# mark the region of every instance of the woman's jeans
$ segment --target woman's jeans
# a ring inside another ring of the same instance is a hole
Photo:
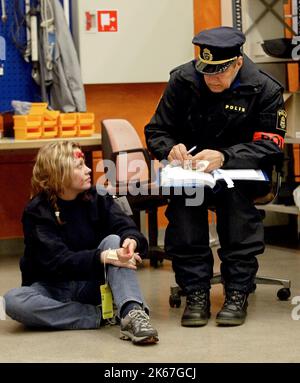
[[[45,327],[59,329],[91,329],[100,327],[101,319],[101,309],[100,305],[101,299],[99,282],[95,281],[70,281],[56,283],[36,282],[31,285],[13,289],[7,292],[4,297],[7,315],[29,327]],[[135,270],[107,265],[107,280],[112,291],[114,302],[117,308],[117,315],[119,316],[121,307],[127,302],[132,301],[138,302],[142,306],[148,311],[148,309],[141,294]],[[120,237],[116,235],[109,235],[100,243],[99,248],[101,252],[110,248],[115,249],[120,247]]]

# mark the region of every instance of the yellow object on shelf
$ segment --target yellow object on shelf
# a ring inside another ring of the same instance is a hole
[[[91,136],[95,131],[95,117],[94,113],[61,113],[60,111],[48,110],[46,103],[32,103],[32,108],[29,114],[25,115],[14,115],[14,123],[15,139],[51,138],[58,137],[65,138],[78,136],[85,137]]]
[[[41,137],[42,131],[42,116],[38,115],[15,115],[17,116],[13,116],[14,121],[14,125],[15,139],[36,139]]]
[[[73,137],[77,135],[77,113],[60,113],[58,120],[58,136],[61,137]]]
[[[95,131],[95,126],[94,121],[95,123],[95,117],[94,113],[77,113],[77,123],[78,125],[77,136],[91,136]]]
[[[31,103],[31,107],[29,111],[29,114],[32,115],[43,115],[43,114],[47,109],[48,104],[46,103]]]
[[[42,138],[49,138],[56,137],[58,134],[58,120],[60,113],[59,111],[51,111],[47,109],[46,109],[43,114],[42,134]]]
[[[51,121],[56,120],[56,122],[58,118],[60,114],[60,112],[59,111],[51,110],[45,109],[47,110],[44,110],[43,114],[44,120],[48,120]]]
[[[43,123],[42,128],[42,132],[41,137],[44,138],[49,138],[56,137],[58,134],[58,127],[57,120],[49,121],[51,120],[44,120]]]

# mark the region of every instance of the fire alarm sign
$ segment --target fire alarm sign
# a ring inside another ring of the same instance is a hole
[[[117,11],[115,10],[102,10],[97,12],[98,16],[98,31],[101,32],[114,32],[118,31],[118,24]]]

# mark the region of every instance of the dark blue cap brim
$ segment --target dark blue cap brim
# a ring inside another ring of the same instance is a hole
[[[221,73],[225,71],[235,60],[232,60],[222,64],[209,64],[205,63],[200,60],[199,59],[196,63],[195,67],[198,72],[204,74],[212,74],[210,75]]]

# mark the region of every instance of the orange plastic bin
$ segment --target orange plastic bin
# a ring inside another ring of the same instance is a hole
[[[73,137],[77,135],[77,113],[60,113],[58,121],[59,121],[58,126],[58,136],[61,137]]]
[[[47,108],[48,104],[46,103],[31,103],[31,107],[29,111],[29,114],[32,115],[43,115],[44,112]]]
[[[95,123],[95,117],[94,113],[77,113],[78,119],[78,128],[77,135],[80,136],[91,136],[95,131],[95,126],[94,121]]]
[[[42,116],[36,115],[15,115],[17,116],[13,116],[14,121],[14,125],[15,139],[36,139],[41,137],[42,131]]]
[[[43,115],[42,134],[42,138],[49,138],[56,137],[58,134],[58,120],[60,113],[59,111],[52,111],[46,110]]]

